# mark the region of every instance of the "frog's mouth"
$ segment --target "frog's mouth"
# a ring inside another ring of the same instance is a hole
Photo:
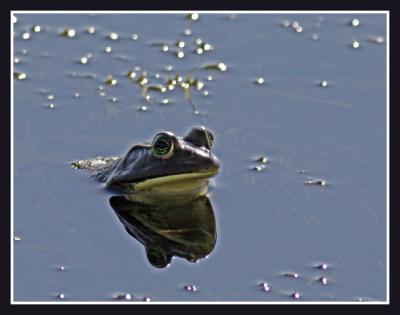
[[[133,184],[134,191],[142,192],[146,191],[154,193],[172,194],[183,193],[188,193],[192,192],[197,194],[202,192],[207,193],[207,179],[208,179],[214,176],[219,172],[219,167],[193,172],[162,176],[154,178],[150,178]]]

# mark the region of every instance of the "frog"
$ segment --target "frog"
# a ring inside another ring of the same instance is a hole
[[[210,130],[203,126],[193,126],[185,136],[180,137],[169,131],[161,131],[156,133],[152,140],[133,145],[126,154],[120,157],[100,157],[84,160],[77,160],[70,163],[72,167],[88,171],[94,179],[105,184],[107,188],[124,193],[136,194],[138,199],[140,195],[168,197],[173,196],[201,196],[207,194],[210,179],[219,173],[221,162],[213,153],[212,148],[216,138]]]

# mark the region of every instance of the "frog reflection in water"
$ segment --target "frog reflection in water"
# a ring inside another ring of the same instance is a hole
[[[72,167],[88,170],[95,179],[105,183],[107,187],[124,195],[111,197],[110,204],[128,232],[146,246],[147,256],[152,265],[158,267],[164,267],[168,265],[174,255],[186,258],[190,261],[195,261],[208,255],[214,247],[216,239],[215,219],[211,203],[207,196],[209,179],[218,173],[220,166],[219,159],[210,151],[214,141],[214,137],[211,131],[202,126],[196,126],[183,138],[177,136],[170,132],[161,132],[155,135],[151,143],[147,143],[135,145],[121,158],[97,158],[90,160],[80,160],[72,163]]]
[[[116,214],[128,233],[145,246],[147,258],[154,267],[163,268],[169,265],[173,256],[178,256],[186,259],[191,262],[195,262],[202,258],[206,257],[214,248],[216,241],[216,224],[213,209],[210,201],[207,196],[201,196],[184,203],[176,205],[172,203],[170,204],[158,205],[154,204],[150,205],[135,201],[131,196],[128,195],[124,196],[112,196],[109,201]]]

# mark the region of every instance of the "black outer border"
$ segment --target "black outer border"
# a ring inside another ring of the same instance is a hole
[[[96,305],[10,305],[10,173],[10,110],[11,106],[10,89],[10,72],[4,69],[10,69],[10,32],[7,38],[4,33],[2,44],[2,77],[1,94],[2,98],[1,115],[2,121],[0,125],[1,131],[1,175],[2,183],[1,192],[2,196],[1,235],[2,246],[0,264],[2,289],[0,294],[2,314],[18,311],[47,311],[52,313],[60,309],[69,312],[76,310],[110,311],[110,307],[126,312],[131,310],[156,311],[193,311],[198,310],[203,312],[213,307],[219,311],[243,311],[243,308],[268,311],[274,309],[293,311],[316,311],[320,313],[321,308],[335,312],[344,308],[354,312],[374,311],[394,313],[399,304],[399,291],[398,284],[400,280],[398,270],[400,266],[397,257],[399,246],[395,234],[399,231],[397,227],[399,220],[398,213],[399,209],[393,205],[393,192],[391,188],[396,185],[394,172],[398,159],[394,158],[396,137],[392,130],[396,123],[399,116],[395,113],[399,104],[398,97],[399,83],[396,79],[399,70],[398,61],[398,36],[396,32],[399,27],[399,19],[398,12],[392,2],[382,0],[378,1],[317,1],[313,0],[295,1],[265,1],[261,3],[232,1],[224,3],[222,1],[181,3],[169,1],[159,2],[151,1],[119,1],[105,2],[95,1],[88,2],[32,1],[19,0],[10,5],[2,4],[1,17],[0,21],[2,30],[10,30],[10,10],[314,10],[384,10],[390,12],[390,57],[390,91],[390,104],[396,104],[390,107],[390,233],[390,305],[284,305],[223,305],[150,305]]]

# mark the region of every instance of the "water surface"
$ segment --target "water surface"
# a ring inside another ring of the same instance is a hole
[[[14,79],[14,236],[21,239],[14,240],[14,300],[19,301],[58,301],[61,292],[65,301],[112,301],[117,293],[131,293],[137,301],[149,296],[154,301],[293,301],[292,293],[298,292],[303,301],[382,301],[386,299],[386,46],[372,41],[377,36],[386,37],[386,18],[384,14],[342,15],[211,14],[201,15],[197,22],[186,18],[184,14],[136,14],[132,15],[82,14],[16,14],[14,42],[14,70],[27,75],[25,80]],[[129,235],[109,204],[111,193],[84,173],[70,168],[69,163],[76,159],[124,154],[132,144],[151,139],[159,130],[169,130],[182,136],[194,125],[201,124],[213,130],[216,138],[214,152],[222,162],[221,172],[215,179],[210,197],[215,215],[217,240],[209,256],[195,264],[175,257],[168,268],[155,269],[147,260],[143,245]],[[200,114],[195,116],[182,88],[166,93],[152,92],[150,103],[144,98],[138,85],[126,75],[139,66],[138,76],[145,70],[152,81],[155,74],[184,76],[195,66],[194,77],[204,82],[204,89],[192,91],[192,100]],[[195,53],[197,38],[213,46],[214,50]],[[173,51],[177,40],[185,41],[184,58],[177,58]],[[201,70],[202,66],[222,62],[227,66],[227,71]],[[260,172],[251,168],[262,164],[255,159],[262,154],[269,160]],[[300,22],[301,30],[282,26],[284,20]],[[75,29],[75,36],[71,38],[59,35],[67,28]],[[314,180],[325,180],[326,186],[305,184]],[[358,28],[348,24],[354,17],[360,20]],[[107,84],[109,74],[118,81],[116,85]],[[264,292],[259,285],[267,282],[271,291]],[[197,291],[184,290],[186,285],[196,285]],[[118,40],[109,39],[111,31],[118,34]],[[93,35],[86,31],[91,25],[96,29]],[[36,33],[30,29],[36,25],[42,28]],[[320,277],[327,277],[327,285],[321,283]],[[171,72],[164,70],[167,65],[174,66]],[[353,48],[353,41],[358,41],[360,48]],[[254,84],[262,76],[264,84]],[[162,52],[163,45],[168,45],[169,51]],[[327,263],[328,269],[315,268]],[[166,98],[169,104],[159,103]]]

